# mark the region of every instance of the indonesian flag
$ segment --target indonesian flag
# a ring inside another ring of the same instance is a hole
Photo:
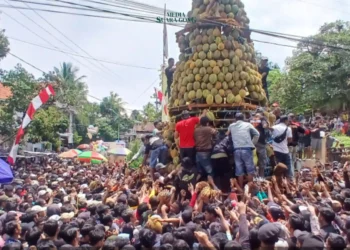
[[[157,97],[160,102],[162,106],[162,109],[167,116],[168,114],[167,102],[166,99],[163,94],[162,91],[158,90],[157,91]]]
[[[49,100],[50,96],[54,96],[55,94],[54,90],[52,86],[53,85],[48,85],[48,86],[40,91],[38,96],[37,96],[33,99],[29,105],[25,115],[22,121],[22,123],[17,133],[15,140],[8,157],[8,161],[12,166],[15,163],[20,141],[23,136],[25,132],[24,130],[29,124],[32,120],[36,111],[37,110],[44,104]]]

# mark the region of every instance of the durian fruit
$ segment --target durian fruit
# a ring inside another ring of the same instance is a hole
[[[200,182],[198,182],[195,187],[198,192],[201,192],[205,187],[209,187],[209,186],[208,182],[202,181]]]
[[[205,199],[213,199],[217,197],[220,193],[220,191],[217,191],[210,188],[210,186],[205,186],[200,193],[200,196]]]
[[[214,121],[215,119],[215,114],[214,116],[213,112],[209,111],[206,113],[206,116],[209,120]]]
[[[178,156],[173,158],[173,163],[174,165],[178,165],[180,161],[179,157]]]
[[[239,104],[245,102],[246,97],[260,103],[259,105],[264,106],[267,102],[267,98],[262,86],[262,78],[258,71],[253,43],[248,43],[244,36],[243,31],[238,28],[232,27],[219,26],[212,28],[199,28],[195,26],[188,28],[189,32],[178,36],[177,41],[181,53],[174,73],[171,94],[169,101],[169,107],[176,107],[186,103],[196,102],[197,103],[205,103],[209,105],[220,105],[224,103],[233,104]],[[198,21],[202,18],[219,16],[223,18],[233,18],[243,27],[249,27],[249,20],[245,11],[242,0],[216,0],[213,6],[208,7],[210,0],[192,0],[192,8],[189,13],[190,17],[195,17]]]

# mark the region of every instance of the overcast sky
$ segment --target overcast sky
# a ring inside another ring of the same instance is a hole
[[[111,72],[90,64],[91,60],[77,58],[83,65],[65,54],[55,51],[48,50],[19,42],[14,40],[10,40],[11,52],[43,70],[48,71],[58,66],[63,62],[71,62],[79,68],[81,75],[85,75],[90,95],[100,98],[109,95],[110,90],[116,92],[125,100],[129,109],[139,109],[150,100],[150,96],[158,85],[159,72],[155,69],[160,68],[162,61],[162,50],[163,26],[159,24],[129,22],[96,18],[73,16],[40,12],[43,17],[59,30],[94,57],[97,58],[126,64],[137,65],[153,69],[142,69],[103,63]],[[322,24],[340,19],[348,21],[350,12],[350,0],[243,0],[246,11],[251,21],[251,28],[285,33],[303,36],[314,35]],[[68,48],[30,21],[16,10],[5,8],[0,8],[4,12],[27,26],[36,33],[49,41],[50,45],[24,28],[4,14],[0,14],[0,27],[6,30],[7,36],[50,47],[55,46],[65,51],[70,51]],[[282,66],[286,57],[291,56],[294,49],[267,44],[256,43],[255,48],[270,60]],[[142,2],[163,8],[165,2],[169,9],[187,13],[190,9],[192,0],[148,0]],[[48,30],[54,35],[82,54],[82,52],[30,10],[24,10],[24,13]],[[177,60],[179,52],[175,39],[175,32],[180,29],[168,25],[169,49],[169,55]],[[21,61],[9,55],[0,63],[0,67],[9,70]],[[253,33],[252,38],[266,41],[285,44],[296,45],[288,41],[259,35]],[[41,76],[40,72],[22,63],[25,68],[36,76]],[[9,4],[4,0],[0,0],[1,4]]]

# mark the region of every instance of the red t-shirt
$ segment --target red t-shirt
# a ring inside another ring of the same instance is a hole
[[[192,148],[195,146],[194,135],[194,131],[196,126],[199,122],[199,118],[197,117],[193,117],[179,122],[176,124],[176,130],[179,134],[180,140],[180,148]]]

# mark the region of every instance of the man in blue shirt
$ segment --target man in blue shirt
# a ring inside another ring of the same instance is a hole
[[[248,174],[248,182],[252,181],[256,171],[253,159],[253,150],[255,149],[255,145],[258,141],[260,135],[258,131],[254,127],[251,123],[244,121],[244,114],[240,113],[235,114],[236,122],[231,124],[228,129],[228,132],[232,137],[234,152],[235,170],[235,174],[238,179],[238,183],[242,189],[243,187],[243,178],[244,174]]]

